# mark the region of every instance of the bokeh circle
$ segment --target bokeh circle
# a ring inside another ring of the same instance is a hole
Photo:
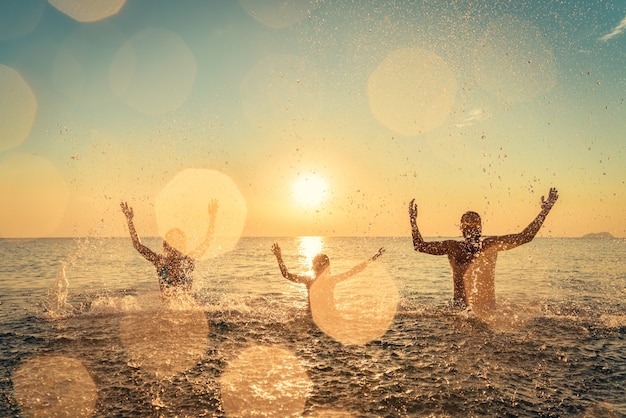
[[[209,226],[209,219],[208,206],[214,199],[219,207],[217,211],[214,230],[208,250],[197,258],[204,259],[232,250],[237,243],[242,233],[246,218],[247,210],[245,199],[232,179],[228,176],[218,171],[205,169],[185,169],[174,176],[159,193],[156,200],[156,215],[159,233],[162,237],[166,237],[170,231],[177,230],[182,231],[185,237],[185,241],[181,247],[172,242],[180,251],[188,253],[199,247],[205,240]]]
[[[404,48],[391,53],[381,62],[368,79],[367,91],[371,113],[379,122],[391,130],[405,136],[420,135],[438,128],[449,117],[456,97],[456,80],[452,71],[444,60],[433,52],[417,48]]]

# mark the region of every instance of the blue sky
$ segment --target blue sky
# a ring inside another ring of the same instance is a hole
[[[458,219],[465,210],[477,210],[484,218],[486,235],[515,232],[530,222],[539,210],[540,197],[554,185],[562,195],[541,233],[554,236],[576,236],[604,231],[626,237],[626,107],[626,63],[625,2],[539,2],[400,1],[390,2],[309,1],[129,1],[116,14],[93,22],[78,22],[46,1],[0,1],[0,88],[3,97],[0,136],[0,190],[11,195],[13,204],[0,211],[0,236],[125,235],[119,202],[127,199],[135,208],[140,234],[159,234],[157,198],[178,173],[194,168],[228,175],[244,203],[243,235],[409,235],[406,205],[414,196],[420,208],[419,222],[426,235],[458,235]],[[293,188],[299,177],[321,178],[327,186],[324,199],[313,205],[297,201]],[[206,197],[224,192],[206,189]]]

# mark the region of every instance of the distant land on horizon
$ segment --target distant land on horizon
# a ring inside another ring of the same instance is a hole
[[[598,233],[589,233],[581,237],[582,238],[605,239],[608,239],[615,238],[611,233],[607,232],[600,232]]]

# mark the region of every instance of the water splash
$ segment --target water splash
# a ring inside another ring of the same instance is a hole
[[[79,311],[67,301],[68,296],[69,282],[66,275],[67,262],[63,261],[60,261],[60,266],[57,275],[55,283],[49,286],[47,293],[47,298],[43,305],[46,317],[50,319],[64,318]]]
[[[48,287],[46,300],[42,302],[44,312],[44,316],[48,319],[61,319],[75,314],[83,308],[77,308],[68,302],[69,290],[69,281],[67,277],[67,268],[75,266],[78,260],[85,252],[88,248],[90,244],[88,238],[78,242],[78,247],[75,252],[64,260],[60,260],[55,282]],[[102,231],[102,224],[97,232]]]

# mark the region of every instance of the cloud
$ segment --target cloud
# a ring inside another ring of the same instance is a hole
[[[490,119],[491,115],[487,111],[486,109],[478,108],[469,112],[468,116],[455,125],[459,128],[473,125],[486,119]]]
[[[601,37],[600,40],[605,41],[607,41],[618,35],[622,34],[626,28],[626,17],[624,17],[620,23],[609,33]]]

